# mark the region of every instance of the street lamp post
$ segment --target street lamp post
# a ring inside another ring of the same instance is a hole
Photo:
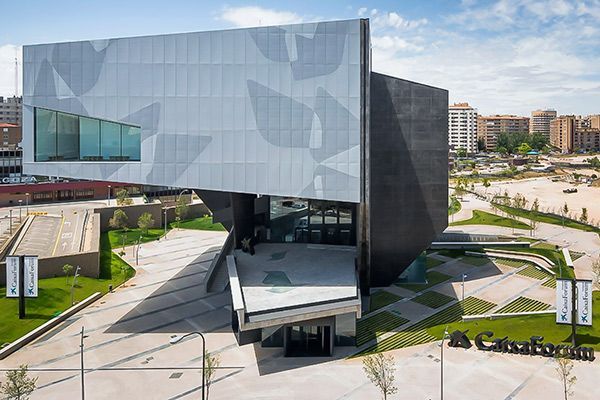
[[[12,209],[10,209],[9,212],[9,227],[10,225],[9,232],[11,236],[12,234]]]
[[[85,374],[84,365],[84,338],[86,338],[89,336],[84,335],[84,327],[81,328],[80,339],[80,362],[81,384],[81,400],[85,400],[85,383],[84,372]]]
[[[165,206],[164,211],[164,234],[165,240],[167,237],[167,210]]]
[[[28,207],[29,203],[29,195],[30,195],[27,191],[26,196],[26,212],[28,216],[29,213]]]
[[[205,380],[206,376],[205,371],[206,364],[205,355],[206,355],[205,338],[201,332],[195,331],[182,336],[175,336],[171,338],[169,344],[173,345],[178,343],[185,338],[190,336],[196,334],[200,336],[202,340],[202,400],[205,400]]]
[[[74,289],[76,282],[76,281],[80,274],[80,266],[77,266],[75,271],[72,283],[71,292],[71,305],[74,305]]]
[[[19,206],[19,225],[22,221],[22,199],[20,199],[18,200]]]
[[[465,298],[464,289],[465,283],[465,279],[467,276],[467,274],[463,273],[462,276],[462,298],[463,302]]]
[[[447,336],[448,338],[448,326],[446,326],[442,339],[441,346],[440,368],[440,400],[443,400],[444,396],[444,383],[443,379],[444,379],[443,375],[444,369],[444,341]]]
[[[107,205],[110,206],[111,192],[111,185],[108,185],[107,201]]]

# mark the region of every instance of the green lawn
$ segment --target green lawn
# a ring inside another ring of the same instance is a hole
[[[371,312],[388,305],[394,303],[402,298],[402,297],[392,293],[384,290],[381,290],[374,293],[370,296],[370,300],[369,311]]]
[[[225,231],[225,228],[219,223],[213,223],[212,216],[206,216],[193,219],[180,221],[179,228],[184,229],[206,230],[213,231]],[[174,228],[177,227],[177,222],[173,222],[169,224],[170,228]]]
[[[528,219],[532,219],[540,222],[563,226],[563,218],[559,216],[538,212],[528,210],[524,210],[502,205],[496,204],[497,208],[507,213]],[[581,223],[577,221],[566,218],[564,218],[564,226],[571,228],[589,232],[594,232],[600,234],[600,229],[592,226]]]
[[[469,219],[450,223],[451,226],[468,225],[489,225],[513,228],[518,229],[522,229],[531,230],[532,228],[527,224],[522,222],[483,211],[479,210],[473,210],[473,216]]]
[[[71,304],[71,281],[67,282],[66,277],[55,277],[57,278],[40,279],[39,284],[39,298],[25,300],[27,313],[26,319],[19,321],[18,316],[18,299],[9,299],[5,297],[5,288],[0,288],[0,344],[13,341],[24,334],[41,325],[59,313],[69,308]],[[112,252],[110,247],[111,239],[115,237],[114,231],[101,234],[100,243],[100,280],[86,277],[79,277],[77,286],[74,291],[74,301],[80,301],[96,292],[107,293],[110,284],[114,288],[120,285],[135,274],[135,270],[126,263],[117,255]]]
[[[464,331],[468,329],[467,336],[472,339],[480,332],[489,330],[493,332],[495,337],[502,337],[507,336],[512,340],[529,340],[532,335],[544,336],[544,341],[556,344],[570,344],[571,327],[567,325],[559,325],[555,323],[555,314],[548,315],[511,317],[489,320],[485,319],[465,322],[453,322],[449,326],[447,331],[451,332],[457,329]],[[600,324],[596,323],[591,327],[577,327],[576,341],[578,345],[592,347],[598,352],[600,348]],[[593,294],[593,316],[591,320],[600,321],[600,292],[596,290]],[[434,328],[428,330],[428,333],[440,339],[445,326],[439,325]]]
[[[487,257],[467,256],[463,256],[465,257],[461,257],[460,261],[467,264],[477,267],[479,267],[487,264],[492,261]]]
[[[555,263],[553,270],[557,275],[557,277],[572,278],[574,277],[574,271],[566,266],[566,263],[563,256],[561,251],[555,250],[548,248],[533,247],[527,248],[505,246],[503,247],[497,247],[498,249],[507,250],[524,253],[532,253],[536,254],[541,255],[549,259]],[[490,248],[494,248],[494,246],[490,246]],[[562,272],[562,276],[560,275]]]
[[[393,283],[397,286],[410,290],[414,292],[419,292],[429,288],[452,278],[451,276],[435,271],[428,271],[426,274],[427,283],[419,284],[403,283],[397,282],[399,283]]]
[[[426,257],[426,269],[429,269],[434,268],[440,265],[444,264],[444,261],[439,260],[431,257]]]
[[[110,242],[110,246],[113,248],[118,248],[123,246],[123,238],[124,240],[124,245],[129,246],[137,243],[137,242],[141,237],[141,242],[144,243],[159,239],[164,233],[164,229],[157,228],[149,229],[146,234],[142,234],[141,228],[134,228],[136,229],[120,230],[112,230],[107,232],[108,238]]]
[[[410,300],[419,303],[431,308],[438,308],[446,304],[455,300],[453,297],[448,296],[444,294],[433,291],[428,291]]]

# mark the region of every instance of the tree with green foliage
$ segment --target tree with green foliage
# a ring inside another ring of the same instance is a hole
[[[531,151],[532,151],[532,147],[527,143],[523,142],[525,143],[521,143],[521,144],[517,149],[518,153],[522,155],[524,155]]]
[[[484,151],[486,150],[485,141],[483,138],[479,138],[477,141],[477,147],[478,151]]]
[[[74,267],[68,263],[63,265],[62,269],[66,277],[66,284],[68,284],[68,279],[69,275],[73,272]]]
[[[572,371],[573,367],[573,362],[569,359],[565,357],[561,357],[556,359],[557,364],[556,371],[559,377],[561,384],[563,388],[564,400],[568,400],[569,396],[573,395],[572,386],[576,383],[577,379]]]
[[[7,382],[0,386],[0,392],[9,400],[28,400],[30,395],[36,388],[38,378],[28,378],[28,365],[21,365],[18,370],[13,370],[6,372],[6,376]]]
[[[117,205],[121,206],[125,205],[129,205],[133,204],[133,200],[129,197],[128,189],[122,188],[117,191],[116,195],[116,199]]]
[[[600,160],[596,155],[594,158],[590,158],[585,160],[588,164],[589,163],[592,168],[600,168]]]
[[[467,157],[467,150],[464,148],[458,148],[456,151],[457,157],[462,158],[463,158]]]
[[[582,212],[580,218],[580,222],[587,224],[588,222],[588,212],[586,207],[582,208]]]
[[[113,217],[109,219],[109,226],[114,229],[121,230],[126,230],[128,227],[128,217],[126,213],[121,209],[116,209],[113,214]]]
[[[145,212],[140,215],[137,222],[138,227],[140,228],[143,234],[143,235],[147,235],[149,228],[153,227],[155,222],[153,218],[151,213],[147,212]]]
[[[386,400],[388,395],[395,394],[398,390],[394,384],[395,376],[395,365],[394,358],[391,354],[379,353],[378,353],[364,357],[362,362],[364,371],[369,380],[380,390],[383,399]]]
[[[179,224],[182,219],[184,219],[188,212],[189,208],[186,199],[180,196],[178,197],[175,209],[176,220],[177,222],[177,226],[179,229]]]

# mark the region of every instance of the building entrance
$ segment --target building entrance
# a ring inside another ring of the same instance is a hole
[[[331,356],[332,352],[331,330],[331,326],[287,326],[285,329],[285,336],[284,345],[286,357],[326,356]]]

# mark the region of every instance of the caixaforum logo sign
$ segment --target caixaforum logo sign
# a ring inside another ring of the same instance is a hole
[[[567,358],[575,360],[590,361],[595,360],[594,349],[589,347],[562,345],[554,345],[553,343],[543,342],[543,336],[531,336],[529,341],[522,341],[510,340],[508,336],[501,338],[493,338],[494,334],[490,331],[484,331],[475,336],[474,341],[476,347],[480,350],[514,354],[549,357],[560,358]],[[447,346],[456,347],[469,348],[473,345],[466,335],[467,331],[463,331],[456,330],[449,335],[450,338]]]

